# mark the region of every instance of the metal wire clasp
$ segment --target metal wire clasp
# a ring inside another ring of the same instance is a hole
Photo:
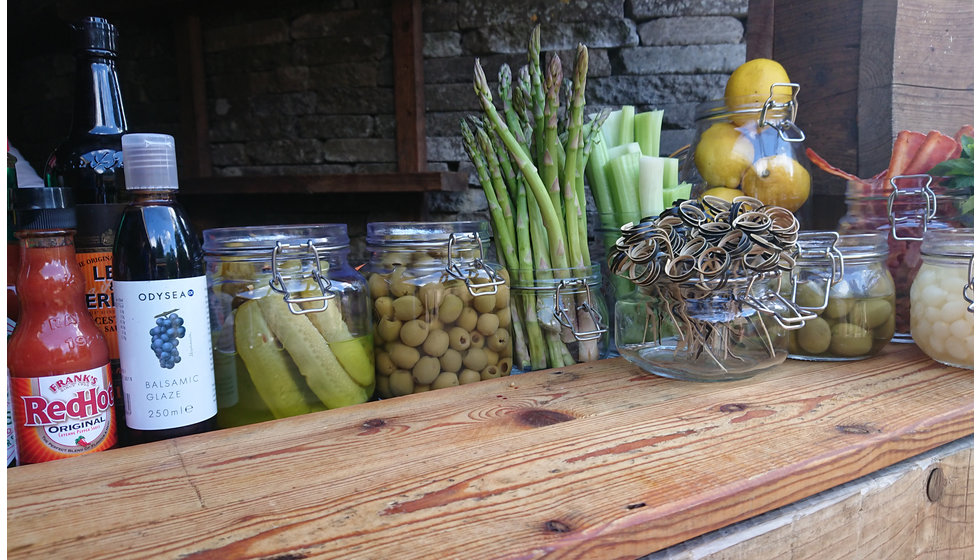
[[[455,233],[450,235],[447,246],[447,261],[445,269],[449,275],[464,282],[470,294],[474,296],[483,295],[496,295],[498,286],[504,285],[506,281],[484,261],[483,245],[477,232],[469,233]],[[463,260],[454,258],[454,246],[458,240],[472,240],[478,248],[478,257],[469,265],[483,271],[490,282],[477,284],[473,282],[474,278],[463,273]]]
[[[832,231],[826,232],[807,232],[800,235],[804,240],[818,242],[817,248],[809,251],[801,247],[800,260],[817,259],[826,259],[830,264],[831,271],[825,281],[822,291],[822,303],[818,306],[804,306],[796,304],[802,310],[820,312],[824,310],[829,303],[829,295],[832,286],[843,280],[844,268],[843,256],[836,245],[839,240],[839,233]],[[806,282],[800,280],[798,272],[794,271],[792,275],[792,293],[791,298],[795,305],[797,297],[798,286]]]
[[[272,277],[269,282],[270,288],[279,293],[284,294],[283,298],[291,313],[298,315],[323,311],[327,309],[330,300],[337,295],[330,291],[331,281],[323,275],[319,253],[312,240],[308,240],[305,244],[286,244],[277,241],[272,251],[271,265]],[[294,258],[302,259],[307,254],[312,256],[313,269],[309,272],[292,275],[283,274],[280,268],[280,259],[284,257],[284,253],[293,250],[299,251]],[[320,291],[320,295],[306,296],[291,294],[287,287],[287,281],[313,279]],[[317,307],[303,308],[301,304],[320,301],[321,305]]]
[[[975,306],[974,299],[968,295],[968,292],[974,292],[974,257],[972,254],[969,261],[968,280],[963,289],[963,297],[969,304],[967,310],[972,313],[975,311]]]
[[[603,326],[602,316],[594,306],[590,287],[585,279],[580,278],[569,280],[561,280],[555,290],[555,306],[553,314],[562,326],[570,330],[575,339],[580,342],[599,339],[608,329]],[[575,328],[572,318],[569,314],[569,309],[561,304],[562,291],[570,288],[573,294],[577,291],[576,288],[584,288],[585,298],[581,304],[575,307],[575,312],[582,311],[588,314],[596,326],[595,330],[579,330]]]
[[[805,141],[806,135],[795,123],[798,105],[796,98],[800,88],[798,83],[773,83],[770,88],[770,94],[762,108],[759,120],[760,127],[771,126],[777,130],[781,139],[787,142],[797,143]],[[782,102],[774,100],[776,87],[790,88],[790,101]],[[789,109],[789,118],[780,118],[772,120],[768,118],[771,111],[778,114],[785,109]]]
[[[770,316],[779,326],[786,330],[796,330],[802,328],[807,320],[815,319],[818,315],[806,308],[799,306],[794,301],[788,300],[780,294],[778,286],[775,290],[768,290],[761,298],[751,294],[754,283],[763,275],[752,275],[742,294],[735,293],[735,300],[745,304],[762,314]],[[788,315],[780,314],[779,309],[773,307],[774,304],[788,311]]]
[[[935,192],[930,187],[933,178],[927,174],[916,174],[914,175],[901,175],[890,178],[892,190],[889,196],[887,206],[888,217],[891,227],[892,237],[896,240],[902,240],[921,241],[928,230],[928,221],[936,216],[937,208],[937,201]],[[894,203],[902,190],[907,192],[904,194],[921,195],[925,202],[925,212],[922,216],[922,235],[917,237],[903,237],[898,234],[897,227],[897,221],[893,209]],[[926,178],[925,186],[900,189],[895,182],[899,179],[911,179],[913,178]]]

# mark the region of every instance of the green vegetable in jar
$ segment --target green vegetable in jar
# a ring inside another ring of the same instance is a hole
[[[805,352],[812,354],[819,354],[824,352],[830,347],[832,335],[829,323],[821,317],[818,317],[813,319],[807,320],[803,327],[796,332],[796,344]]]
[[[864,355],[870,352],[873,340],[869,331],[857,325],[850,323],[838,323],[831,328],[830,351],[838,356],[845,357],[855,357]]]

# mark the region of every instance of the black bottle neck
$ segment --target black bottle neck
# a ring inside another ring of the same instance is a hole
[[[116,68],[116,56],[113,52],[101,50],[80,50],[76,54],[75,102],[71,132],[72,137],[91,135],[119,135],[127,132],[127,123]]]

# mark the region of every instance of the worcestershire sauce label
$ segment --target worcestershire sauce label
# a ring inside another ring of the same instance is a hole
[[[126,204],[81,204],[76,206],[78,225],[76,237],[76,258],[86,286],[86,307],[98,326],[103,330],[108,345],[111,360],[119,360],[119,353],[112,276],[112,254],[116,231]]]
[[[192,278],[146,281],[116,281],[114,285],[126,425],[141,430],[161,430],[191,425],[209,419],[217,414],[215,378],[212,354],[206,276]]]

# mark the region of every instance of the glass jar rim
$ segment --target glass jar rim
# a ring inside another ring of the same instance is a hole
[[[555,289],[562,280],[585,280],[587,285],[591,287],[600,286],[602,279],[601,269],[599,263],[591,263],[588,274],[583,275],[581,269],[569,268],[529,269],[521,269],[510,271],[511,289],[523,290],[546,289]],[[536,276],[531,282],[525,282],[520,279],[522,273],[531,272]],[[540,273],[550,274],[551,278],[539,278]]]
[[[289,225],[252,226],[216,228],[207,229],[202,232],[204,242],[202,247],[206,254],[223,255],[246,254],[260,251],[264,252],[275,248],[277,243],[292,244],[312,242],[317,249],[327,251],[348,248],[350,243],[346,224],[293,224]]]
[[[736,97],[731,99],[725,98],[715,98],[703,101],[697,104],[695,108],[695,122],[722,120],[737,115],[751,115],[757,120],[761,116],[768,94],[760,100],[759,96],[751,95]],[[766,114],[770,117],[785,121],[793,121],[793,115],[791,107],[787,104],[779,104],[770,108]]]
[[[433,243],[446,244],[454,234],[477,234],[481,242],[487,242],[490,237],[488,222],[474,221],[436,222],[407,222],[393,221],[391,222],[371,222],[367,224],[366,242],[367,246],[413,246]]]
[[[946,229],[930,229],[925,232],[920,249],[921,255],[942,257],[963,258],[973,256],[974,252],[974,228],[948,228]]]

